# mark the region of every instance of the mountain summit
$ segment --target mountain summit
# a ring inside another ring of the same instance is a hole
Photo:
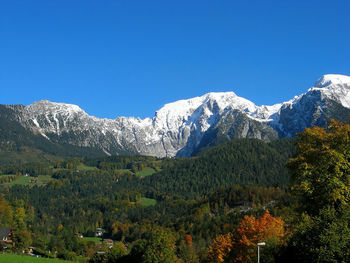
[[[16,119],[24,128],[42,136],[52,142],[99,149],[108,154],[120,154],[127,153],[157,156],[160,157],[189,156],[202,147],[233,138],[256,138],[268,141],[283,137],[293,136],[307,127],[316,125],[325,126],[331,117],[345,122],[350,113],[350,77],[341,75],[328,74],[319,79],[314,86],[305,93],[296,97],[289,101],[270,106],[264,105],[260,106],[231,92],[209,93],[202,96],[167,104],[155,113],[155,117],[145,119],[121,117],[114,119],[103,119],[91,116],[75,105],[45,101],[36,102],[28,106],[5,106],[15,111]]]

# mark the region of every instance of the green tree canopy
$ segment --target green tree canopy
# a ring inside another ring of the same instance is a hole
[[[349,204],[350,198],[350,125],[332,120],[328,128],[324,129],[319,127],[309,128],[298,135],[299,139],[297,145],[298,149],[298,153],[295,158],[290,159],[287,165],[292,174],[292,178],[295,184],[294,189],[301,199],[301,203],[305,211],[311,215],[317,215],[320,209],[330,206],[336,208],[341,205]]]
[[[350,262],[350,125],[332,120],[328,128],[324,129],[317,127],[311,129],[307,129],[302,133],[298,135],[299,139],[298,144],[298,153],[295,158],[290,159],[287,165],[292,174],[292,178],[295,184],[293,188],[300,199],[300,208],[301,216],[295,223],[295,231],[293,236],[289,243],[289,249],[283,262]]]
[[[167,230],[163,228],[158,226],[154,226],[152,230],[145,235],[145,239],[139,241],[133,248],[131,252],[131,256],[137,258],[138,255],[141,256],[141,260],[133,260],[133,262],[155,263],[159,262],[160,263],[172,263],[177,261],[177,258],[175,254],[175,249],[176,247],[175,242],[175,238],[172,233]]]

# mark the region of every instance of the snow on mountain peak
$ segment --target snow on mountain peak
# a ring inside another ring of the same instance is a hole
[[[310,91],[308,92],[318,90],[325,96],[329,98],[342,104],[345,108],[350,108],[350,78],[349,76],[334,74],[328,74],[323,76],[316,82],[315,87],[314,87],[308,90]]]
[[[53,102],[46,100],[41,100],[34,103],[25,107],[32,112],[35,112],[40,113],[49,111],[53,112],[69,114],[76,113],[85,113],[79,106],[72,104],[61,103]]]
[[[213,100],[218,104],[219,108],[223,110],[224,109],[228,107],[232,107],[233,108],[242,110],[247,112],[251,112],[255,111],[257,106],[252,102],[242,97],[237,96],[234,92],[219,92],[215,93],[209,93],[203,96],[209,97],[208,98]]]
[[[56,133],[60,136],[62,129],[64,129],[68,119],[72,119],[76,116],[88,116],[81,108],[76,105],[70,104],[52,102],[47,100],[41,100],[34,103],[25,107],[25,119],[31,123],[35,126],[33,128],[37,129],[43,136],[47,138],[44,131],[49,132]]]
[[[211,125],[203,122],[205,117],[208,121],[211,116],[222,113],[226,109],[237,109],[250,114],[256,111],[257,107],[255,104],[248,100],[238,96],[233,92],[210,92],[199,97],[195,97],[190,99],[182,100],[166,104],[159,110],[157,111],[153,120],[157,126],[170,128],[170,130],[177,129],[184,123],[197,123],[205,130]]]
[[[329,87],[327,86],[336,85],[350,85],[350,77],[348,76],[336,74],[328,74],[324,75],[316,82],[315,87],[320,88]]]
[[[301,131],[306,127],[321,123],[325,118],[322,114],[323,110],[328,105],[327,101],[332,100],[350,109],[350,76],[330,74],[320,78],[314,86],[305,93],[295,97],[289,101],[269,106],[265,105],[259,106],[248,100],[238,96],[233,92],[211,92],[198,97],[168,103],[158,110],[152,119],[148,118],[144,119],[129,117],[119,117],[115,119],[102,119],[90,116],[76,105],[52,102],[45,100],[36,102],[21,109],[22,113],[19,119],[23,126],[28,127],[48,139],[70,144],[87,147],[92,146],[111,153],[128,151],[142,154],[162,157],[167,156],[183,156],[190,155],[200,144],[204,137],[204,143],[218,132],[226,134],[228,138],[238,137],[247,138],[273,139],[279,136],[290,136]]]
[[[224,110],[227,107],[231,107],[235,108],[237,107],[241,109],[247,109],[250,111],[254,111],[256,107],[255,104],[246,99],[239,97],[233,92],[211,92],[199,97],[195,97],[190,99],[182,100],[178,100],[178,101],[166,104],[158,111],[156,112],[156,116],[159,117],[164,114],[178,115],[185,116],[190,114],[201,106],[209,102],[216,103],[220,110]]]

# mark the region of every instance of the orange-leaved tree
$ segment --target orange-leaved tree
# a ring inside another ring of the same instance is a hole
[[[254,216],[245,216],[241,222],[237,231],[238,243],[234,252],[237,254],[236,261],[241,262],[250,262],[250,260],[256,256],[256,251],[257,243],[264,242],[271,246],[275,246],[284,243],[284,239],[286,234],[285,229],[284,222],[281,217],[273,217],[267,209],[264,214],[256,220]]]
[[[256,256],[256,251],[257,243],[262,242],[266,242],[268,246],[276,246],[284,243],[285,235],[286,235],[284,223],[281,217],[273,217],[267,209],[264,214],[259,218],[256,219],[254,216],[244,216],[238,227],[237,231],[225,235],[221,235],[215,238],[212,245],[208,249],[208,256],[209,262],[251,262]]]

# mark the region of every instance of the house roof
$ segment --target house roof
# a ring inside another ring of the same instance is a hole
[[[5,237],[8,237],[11,231],[11,228],[7,227],[0,227],[0,237],[1,239]]]

